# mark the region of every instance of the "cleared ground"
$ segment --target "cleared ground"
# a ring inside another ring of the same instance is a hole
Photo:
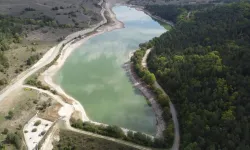
[[[49,129],[52,126],[53,122],[40,118],[36,116],[34,116],[24,127],[23,132],[24,130],[24,134],[25,140],[27,144],[28,149],[33,149],[37,146],[40,141],[45,135],[45,134]]]
[[[1,143],[5,143],[6,149],[19,149],[21,148],[16,148],[11,144],[12,143],[8,144],[10,142],[6,142],[6,138],[8,133],[13,133],[17,132],[22,133],[22,130],[25,124],[38,112],[38,116],[43,118],[45,119],[49,119],[53,121],[58,118],[58,116],[57,112],[60,107],[60,105],[55,101],[48,96],[44,94],[41,94],[36,91],[28,89],[18,89],[15,91],[13,91],[13,93],[5,98],[4,100],[0,102],[0,141]],[[3,132],[7,129],[9,129],[8,130],[7,134]],[[24,141],[22,137],[22,145],[24,145]]]

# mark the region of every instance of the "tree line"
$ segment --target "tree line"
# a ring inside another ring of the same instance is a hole
[[[155,140],[148,136],[140,132],[136,132],[128,131],[127,136],[120,127],[112,125],[105,126],[103,125],[98,125],[88,122],[82,122],[81,120],[77,120],[71,119],[71,125],[72,127],[87,131],[102,135],[111,137],[127,141],[135,143],[141,145],[151,147],[158,147],[159,145],[159,140]]]
[[[172,146],[174,137],[174,127],[172,119],[172,116],[170,112],[169,102],[170,100],[168,96],[164,94],[162,90],[156,87],[155,84],[156,79],[154,74],[150,72],[147,68],[142,67],[142,61],[143,57],[145,54],[146,50],[152,47],[152,41],[148,41],[150,42],[140,44],[140,49],[136,51],[132,57],[131,56],[132,67],[132,71],[136,73],[136,74],[140,79],[146,83],[147,88],[151,90],[158,104],[160,104],[161,108],[163,112],[162,116],[167,125],[165,130],[163,132],[163,138],[157,139],[155,139],[155,143],[154,147],[161,148],[169,148]]]

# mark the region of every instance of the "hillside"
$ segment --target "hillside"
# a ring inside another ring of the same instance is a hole
[[[222,149],[232,150],[241,149],[250,149],[250,141],[248,133],[250,133],[249,124],[250,104],[249,100],[250,96],[250,62],[249,57],[250,51],[250,4],[245,1],[240,3],[236,3],[218,6],[210,7],[206,9],[192,10],[190,16],[179,14],[176,20],[176,27],[165,33],[162,36],[151,41],[154,46],[153,50],[148,61],[149,68],[155,74],[158,81],[170,97],[171,100],[175,105],[180,116],[178,116],[181,132],[181,149],[190,150],[199,150]],[[188,11],[184,8],[180,8],[186,12]]]
[[[215,3],[219,3],[224,2],[222,3],[235,2],[240,0],[127,0],[127,3],[134,5],[143,6],[160,5],[189,5],[204,4]]]
[[[30,67],[43,56],[43,54],[58,42],[71,33],[88,28],[90,26],[99,22],[103,19],[100,14],[101,8],[99,4],[99,0],[88,1],[88,0],[70,0],[63,1],[41,0],[37,1],[29,0],[17,0],[11,1],[7,0],[3,0],[0,4],[0,80],[0,90],[4,88],[14,78],[19,74]]]

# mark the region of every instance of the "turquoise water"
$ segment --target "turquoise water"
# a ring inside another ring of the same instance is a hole
[[[123,67],[124,63],[128,61],[129,52],[136,50],[139,44],[147,41],[162,34],[166,30],[143,12],[124,6],[117,6],[113,8],[113,10],[119,20],[125,24],[125,28],[116,30],[102,34],[92,38],[73,52],[67,59],[64,65],[56,75],[55,78],[55,82],[61,86],[69,95],[80,101],[90,119],[95,121],[113,125],[117,125],[126,128],[151,134],[155,134],[155,126],[156,122],[154,113],[138,90],[134,88],[127,75]]]

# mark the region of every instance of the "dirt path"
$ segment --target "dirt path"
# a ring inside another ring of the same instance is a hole
[[[174,138],[174,142],[172,147],[171,150],[179,150],[180,139],[179,126],[178,120],[177,117],[177,113],[175,108],[171,101],[169,103],[170,107],[170,111],[172,115],[172,117],[174,124],[174,134],[175,134]],[[147,61],[146,61],[148,57],[148,56],[152,49],[147,49],[142,61],[142,66],[147,68]],[[154,86],[162,90],[165,95],[167,95],[163,89],[158,83],[159,82],[155,81]]]
[[[151,51],[151,47],[150,49],[146,50],[145,54],[142,60],[142,64],[141,62],[142,66],[142,67],[147,68],[147,60],[148,56]]]

